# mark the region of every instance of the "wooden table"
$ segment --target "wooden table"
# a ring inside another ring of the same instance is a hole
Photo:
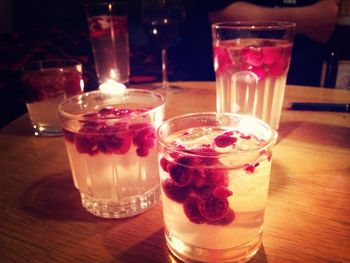
[[[167,249],[164,241],[161,203],[142,214],[129,219],[113,220],[98,218],[86,212],[81,206],[78,192],[73,186],[64,143],[62,137],[50,138],[39,138],[32,136],[28,116],[24,115],[3,128],[0,133],[0,262],[174,262]],[[280,128],[280,139],[274,150],[270,191],[266,210],[263,245],[251,262],[350,262],[350,113],[313,112],[283,110]],[[174,83],[179,87],[184,88],[167,95],[166,117],[192,112],[215,110],[215,84],[211,82],[195,82],[191,83]],[[350,102],[350,92],[341,90],[287,86],[285,103],[293,101],[333,102]]]

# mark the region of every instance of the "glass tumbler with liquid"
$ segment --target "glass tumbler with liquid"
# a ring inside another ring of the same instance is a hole
[[[114,93],[99,91],[88,92],[79,96],[73,97],[60,104],[59,109],[60,118],[63,129],[65,142],[75,187],[79,190],[83,207],[92,214],[107,218],[121,218],[128,217],[142,213],[157,203],[160,197],[159,175],[157,167],[156,130],[163,120],[164,116],[164,98],[156,93],[144,90],[125,89],[124,91]]]
[[[212,25],[213,48],[214,54],[214,67],[216,75],[216,103],[218,112],[232,112],[254,116],[263,120],[269,124],[272,128],[277,130],[278,128],[283,105],[286,82],[287,75],[290,63],[294,35],[296,24],[289,22],[228,22],[226,23],[218,23]]]
[[[268,195],[272,150],[274,143],[275,131],[264,122],[252,117],[230,113],[198,113],[178,116],[164,122],[160,127],[157,134],[159,167],[162,192],[162,200],[166,243],[171,252],[184,262],[244,262],[253,257],[260,247],[262,239],[265,207]]]

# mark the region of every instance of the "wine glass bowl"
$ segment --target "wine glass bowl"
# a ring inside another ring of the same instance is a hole
[[[143,0],[141,10],[142,22],[145,27],[147,33],[153,46],[156,48],[161,50],[162,64],[162,88],[169,88],[171,87],[168,82],[167,67],[167,48],[171,45],[175,43],[180,31],[180,26],[185,20],[185,8],[180,0]]]

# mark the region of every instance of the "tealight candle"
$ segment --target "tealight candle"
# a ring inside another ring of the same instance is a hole
[[[109,93],[117,94],[118,93],[124,93],[126,88],[127,87],[123,84],[115,81],[116,80],[110,79],[108,80],[99,86],[99,88],[102,92]]]

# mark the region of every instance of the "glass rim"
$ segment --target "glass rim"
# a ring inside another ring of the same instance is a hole
[[[276,30],[291,29],[295,29],[296,27],[296,23],[287,21],[263,21],[254,20],[250,21],[232,21],[220,22],[212,24],[212,29],[236,29],[255,30]]]
[[[178,154],[184,154],[184,153],[188,156],[204,158],[218,158],[218,156],[222,157],[230,155],[244,154],[253,152],[257,151],[261,152],[270,147],[274,144],[277,138],[277,132],[273,129],[265,122],[262,120],[252,116],[235,113],[221,112],[223,113],[213,112],[200,112],[196,113],[192,113],[180,115],[175,116],[165,121],[158,127],[156,135],[157,135],[157,141],[160,145],[166,149]],[[249,119],[254,121],[260,124],[266,128],[269,132],[271,136],[270,136],[268,140],[264,140],[263,144],[260,145],[254,148],[238,152],[236,151],[230,151],[216,152],[213,154],[193,152],[179,148],[171,143],[166,142],[161,134],[162,129],[170,123],[174,121],[186,118],[194,117],[209,116],[213,116],[215,115],[228,116],[232,116],[241,119]]]
[[[99,90],[92,91],[73,96],[61,102],[58,106],[58,111],[60,115],[66,118],[77,120],[88,120],[92,121],[96,120],[96,121],[101,119],[100,117],[86,116],[85,117],[81,114],[73,114],[66,112],[68,111],[63,110],[63,106],[68,103],[70,103],[74,100],[78,101],[85,97],[92,96],[96,94],[102,94],[119,96],[123,96],[127,93],[139,93],[152,95],[159,98],[161,100],[158,104],[151,108],[141,112],[133,114],[134,115],[123,117],[118,117],[114,116],[110,117],[103,117],[104,120],[121,120],[126,119],[131,117],[147,115],[151,112],[156,110],[161,107],[165,104],[165,98],[160,94],[156,92],[148,90],[140,89],[135,89],[127,88],[121,93],[116,93],[114,94],[110,92],[106,92]]]
[[[68,59],[44,59],[36,61],[29,62],[22,66],[20,70],[24,72],[28,72],[41,70],[45,70],[57,68],[70,68],[78,66],[82,66],[81,62],[75,59],[70,58]]]

